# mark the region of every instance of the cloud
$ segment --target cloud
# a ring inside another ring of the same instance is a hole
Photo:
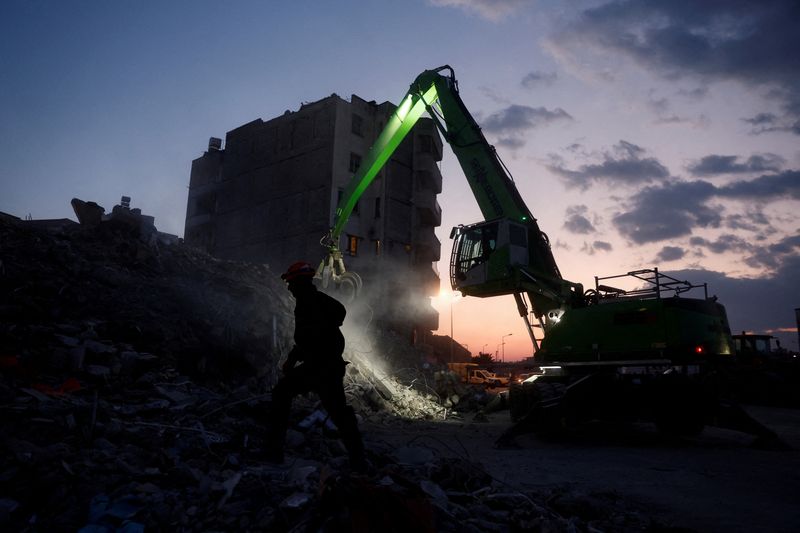
[[[800,33],[797,29],[797,22],[800,18],[800,4],[795,0],[781,0],[714,2],[653,2],[649,0],[614,0],[584,10],[578,17],[549,37],[549,46],[558,60],[572,66],[592,62],[581,61],[588,54],[601,54],[612,57],[626,57],[641,67],[670,79],[690,78],[702,82],[733,81],[762,90],[769,100],[779,102],[786,117],[780,128],[800,135],[800,71],[797,67],[797,52],[800,48]]]
[[[586,234],[595,232],[596,230],[590,220],[585,216],[589,209],[585,205],[567,206],[566,217],[563,227],[572,233],[579,234]]]
[[[794,170],[788,170],[777,174],[769,175],[764,175],[749,181],[737,181],[718,188],[717,195],[721,197],[749,200],[766,200],[788,198],[800,200],[800,171]]]
[[[543,107],[533,108],[528,106],[513,104],[481,120],[484,131],[500,136],[498,144],[512,149],[523,147],[526,141],[522,134],[527,131],[548,125],[554,122],[563,121],[572,121],[573,117],[561,108],[550,110]]]
[[[556,121],[570,121],[574,118],[561,108],[550,110],[543,107],[534,108],[527,106],[514,104],[491,115],[483,121],[483,130],[493,133],[505,133],[510,132],[517,133],[543,126]]]
[[[595,255],[599,251],[603,251],[608,252],[612,250],[612,246],[610,243],[603,241],[595,241],[591,244],[584,241],[583,245],[580,251],[588,255]]]
[[[743,230],[753,232],[764,232],[771,233],[775,231],[772,227],[768,218],[761,210],[755,210],[742,213],[736,213],[725,216],[725,226],[734,230]]]
[[[772,132],[790,132],[796,134],[800,134],[800,120],[794,121],[783,119],[771,113],[759,113],[750,118],[741,118],[743,122],[751,124],[750,134],[755,135]]]
[[[672,103],[668,98],[655,96],[655,90],[650,90],[648,94],[647,105],[656,116],[656,119],[652,122],[658,125],[681,124],[688,124],[696,128],[700,128],[707,127],[710,121],[707,116],[702,114],[695,118],[679,116],[672,112]]]
[[[496,88],[487,86],[482,86],[478,88],[482,94],[487,98],[493,102],[498,105],[510,105],[511,101],[505,95],[500,92],[498,92]],[[475,118],[480,119],[480,112],[476,111],[475,114]],[[478,121],[482,123],[482,120]]]
[[[685,89],[679,90],[677,94],[684,97],[695,101],[699,101],[705,98],[709,92],[707,87],[697,87],[697,88],[686,90]]]
[[[754,155],[750,157],[743,163],[738,162],[739,157],[731,155],[709,155],[702,158],[697,162],[690,164],[687,168],[692,175],[699,176],[710,176],[724,174],[767,172],[779,172],[785,162],[783,158],[775,154],[768,153],[761,155]]]
[[[656,257],[656,262],[666,262],[673,261],[681,259],[685,256],[686,252],[683,248],[674,246],[664,246],[658,253]]]
[[[696,117],[683,117],[672,114],[658,117],[652,122],[657,125],[682,124],[687,124],[694,128],[706,128],[710,124],[710,120],[706,115],[702,114]]]
[[[452,7],[464,10],[469,13],[474,14],[491,21],[499,21],[513,14],[530,3],[528,0],[428,0],[432,5],[443,7]]]
[[[653,112],[660,116],[665,114],[671,110],[671,105],[670,101],[666,98],[662,97],[660,98],[656,98],[653,91],[651,90],[648,95],[648,99],[647,104]]]
[[[795,234],[784,238],[777,242],[766,245],[756,246],[751,246],[750,249],[752,253],[745,261],[746,264],[754,268],[766,268],[771,271],[777,271],[781,269],[785,263],[800,253],[800,234]]]
[[[759,113],[753,117],[740,119],[743,121],[750,124],[754,126],[763,127],[773,127],[779,120],[777,116],[771,113]]]
[[[724,207],[717,205],[708,205],[712,199],[729,199],[750,202],[765,202],[790,198],[800,200],[800,171],[791,171],[770,175],[764,175],[752,180],[739,180],[720,187],[703,180],[688,181],[674,180],[642,189],[628,199],[628,211],[616,214],[612,222],[620,234],[637,244],[642,244],[691,235],[694,228],[719,228],[723,220]],[[752,221],[765,220],[754,214]]]
[[[746,240],[738,236],[731,234],[726,234],[719,236],[714,242],[701,237],[692,237],[689,241],[690,245],[704,248],[716,254],[720,254],[728,252],[745,252],[753,249],[752,245]]]
[[[653,242],[690,235],[695,227],[719,227],[722,220],[719,209],[707,206],[705,202],[714,196],[715,188],[713,184],[703,181],[675,181],[656,186],[647,187],[631,196],[632,208],[627,212],[618,214],[612,219],[612,223],[623,236],[638,244]]]
[[[594,182],[606,182],[613,185],[632,185],[646,183],[664,179],[669,177],[669,170],[656,159],[651,157],[642,157],[647,152],[637,145],[621,140],[614,148],[614,153],[605,152],[601,163],[583,165],[577,170],[569,170],[556,161],[547,166],[551,171],[560,177],[567,187],[575,187],[587,190]]]
[[[523,147],[525,144],[525,140],[521,138],[517,137],[501,137],[496,142],[497,145],[507,148],[511,150],[516,150]]]
[[[551,86],[557,79],[557,74],[554,72],[547,73],[539,71],[532,71],[525,76],[521,81],[522,86],[528,89],[532,89],[538,86]]]

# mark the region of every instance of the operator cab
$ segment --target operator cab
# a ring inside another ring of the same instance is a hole
[[[526,227],[509,219],[497,219],[465,226],[459,226],[452,229],[450,237],[454,239],[453,252],[451,256],[450,275],[452,288],[468,295],[487,296],[499,293],[498,288],[507,286],[512,271],[511,266],[528,264],[528,231]]]

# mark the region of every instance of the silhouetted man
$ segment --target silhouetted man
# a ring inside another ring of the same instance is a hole
[[[343,359],[344,338],[339,328],[344,320],[346,311],[343,305],[335,299],[317,290],[313,282],[315,271],[308,263],[300,262],[291,265],[281,277],[288,283],[288,289],[296,299],[294,340],[295,344],[283,366],[284,375],[273,388],[271,418],[273,434],[269,451],[271,460],[283,462],[283,449],[292,400],[296,395],[311,391],[318,395],[331,420],[336,426],[347,450],[352,468],[362,470],[365,466],[363,445],[353,409],[347,405],[343,385],[346,364]]]

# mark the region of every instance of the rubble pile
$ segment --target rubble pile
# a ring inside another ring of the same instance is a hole
[[[95,228],[69,224],[55,234],[0,220],[0,291],[0,316],[4,325],[0,335],[5,354],[19,356],[27,366],[63,371],[93,368],[96,372],[114,375],[143,358],[127,352],[150,353],[188,372],[230,376],[263,375],[275,368],[273,361],[285,348],[291,328],[293,304],[281,281],[266,266],[220,261],[186,246],[162,246],[144,243],[129,226],[108,224]]]
[[[262,421],[269,395],[255,395],[245,387],[224,395],[196,384],[173,370],[150,371],[121,388],[100,381],[62,384],[58,389],[15,387],[5,378],[1,390],[3,406],[3,458],[0,468],[0,524],[9,531],[143,531],[147,529],[190,531],[571,531],[606,530],[613,524],[617,530],[638,529],[647,522],[643,515],[595,501],[598,497],[556,493],[524,494],[494,480],[482,467],[461,456],[418,445],[392,447],[365,434],[372,470],[365,474],[350,474],[345,450],[312,399],[299,400],[293,412],[294,429],[289,431],[286,465],[275,466],[261,459],[265,436]]]
[[[153,240],[145,241],[125,224],[64,225],[54,232],[0,219],[0,528],[9,531],[374,531],[570,531],[642,529],[648,522],[638,513],[610,505],[594,505],[595,496],[524,494],[498,482],[467,457],[419,446],[393,447],[365,433],[370,472],[350,473],[345,450],[313,396],[295,401],[285,465],[272,465],[262,458],[266,436],[264,419],[279,358],[290,346],[292,301],[278,277],[265,266],[219,261],[180,244],[165,246]],[[398,372],[379,373],[353,352],[346,382],[348,395],[364,425],[411,427],[408,419],[453,416],[424,374],[402,377]]]
[[[458,405],[469,393],[471,388],[466,386],[458,375],[450,371],[439,371],[434,374],[435,383],[435,387],[442,400],[443,405],[448,408]],[[478,389],[474,387],[471,389]]]
[[[453,412],[448,412],[440,405],[437,397],[430,393],[425,393],[418,390],[413,382],[402,382],[394,378],[385,377],[381,379],[374,375],[367,372],[365,368],[356,363],[355,369],[347,374],[345,384],[348,397],[355,410],[373,422],[389,423],[393,420],[418,420],[443,419],[449,416],[453,417]]]
[[[402,342],[392,334],[385,332],[381,335],[375,335],[375,348],[371,347],[365,351],[358,348],[364,345],[357,339],[353,344],[357,347],[346,347],[344,357],[350,363],[345,378],[345,386],[349,401],[356,411],[372,422],[391,423],[392,420],[418,420],[441,419],[454,414],[444,409],[434,388],[428,384],[430,372],[420,368],[414,368],[407,360],[419,359],[419,354],[410,345],[400,348]],[[398,357],[398,349],[409,352],[405,357]],[[383,350],[382,345],[394,347]]]
[[[373,328],[368,331],[346,328],[347,346],[343,357],[353,364],[349,367],[354,400],[370,408],[390,411],[393,416],[408,419],[422,420],[455,418],[461,418],[465,412],[480,411],[495,398],[495,394],[489,394],[483,386],[465,384],[455,373],[441,369],[429,363],[424,353],[390,330]]]

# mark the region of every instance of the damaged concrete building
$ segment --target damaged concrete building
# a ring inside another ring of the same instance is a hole
[[[353,94],[349,102],[334,94],[267,121],[258,118],[227,133],[223,149],[222,139],[211,138],[206,153],[192,162],[185,231],[185,243],[201,248],[219,258],[267,263],[275,272],[300,259],[316,265],[326,252],[319,242],[332,226],[336,206],[347,184],[395,108],[394,104],[366,101]],[[339,244],[349,270],[357,271],[364,279],[366,302],[371,302],[376,321],[420,341],[438,327],[438,313],[432,308],[429,298],[438,294],[440,279],[434,263],[439,260],[441,244],[433,232],[441,223],[441,209],[437,201],[443,181],[438,165],[442,155],[442,142],[432,120],[421,119],[362,197],[349,220]]]

